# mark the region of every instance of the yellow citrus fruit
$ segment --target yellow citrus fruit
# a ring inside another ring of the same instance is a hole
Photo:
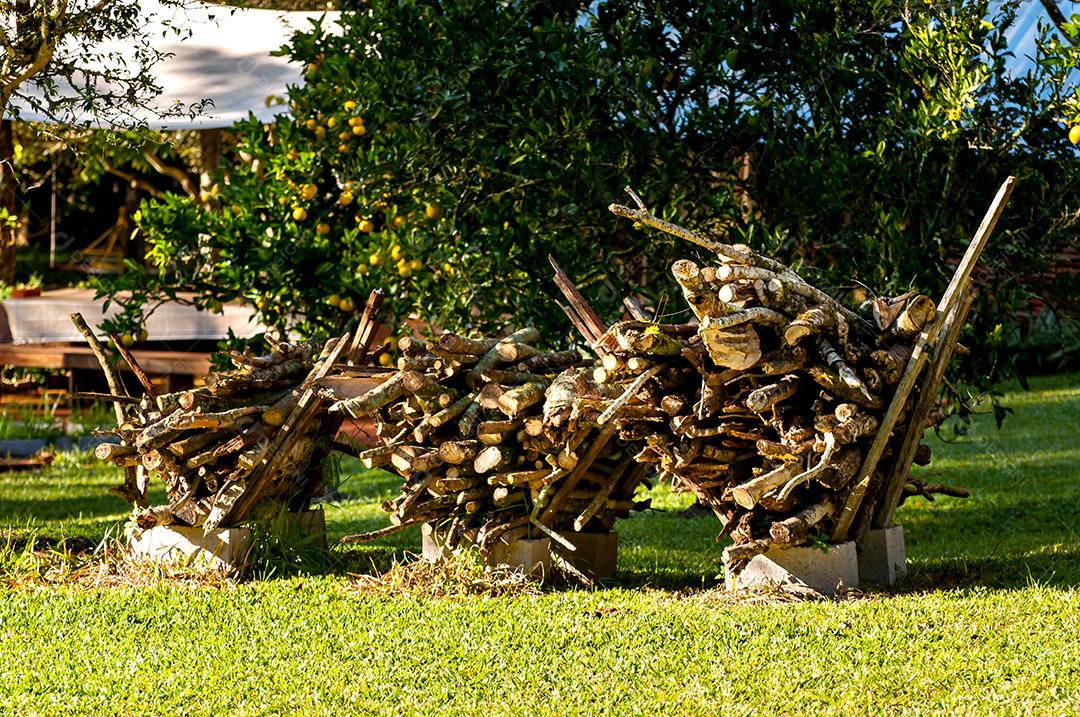
[[[347,112],[351,112],[355,110],[357,106],[356,102],[352,100],[347,100],[343,105],[343,109]]]
[[[364,123],[363,119],[360,117],[350,117],[347,123],[351,126],[355,126],[360,125]]]
[[[340,310],[347,313],[354,311],[354,301],[350,298],[346,297],[341,299],[339,306]]]
[[[325,300],[327,304],[335,307],[339,305],[341,301],[341,297],[336,294],[330,294]]]
[[[339,144],[338,149],[339,153],[345,153],[349,150],[348,146],[344,144]]]
[[[380,354],[378,361],[380,365],[386,367],[393,365],[393,360],[389,353],[384,353]]]
[[[454,275],[454,269],[453,265],[447,262],[442,265],[442,270],[449,275]]]
[[[425,208],[425,213],[428,218],[434,220],[439,219],[444,216],[444,211],[440,205],[431,203],[433,204],[427,204]]]
[[[147,330],[144,328],[139,330],[137,337],[140,342],[144,342],[148,340],[149,335]]]
[[[369,262],[371,266],[377,266],[381,263],[382,259],[381,254],[377,253],[372,253],[369,257]]]
[[[408,277],[412,272],[407,264],[399,264],[397,268],[398,273],[402,277]]]
[[[320,126],[315,129],[315,135],[318,140],[324,140],[326,137],[326,128]]]
[[[349,130],[345,130],[338,134],[339,140],[346,141],[351,139],[352,135]]]
[[[301,186],[300,191],[301,196],[306,200],[313,200],[317,194],[317,186],[313,184],[305,184]]]
[[[394,228],[400,228],[404,226],[406,222],[405,216],[398,215],[393,218],[392,224],[393,223]]]
[[[287,201],[286,197],[279,197],[278,200],[278,204],[284,206],[287,202]]]
[[[400,245],[396,244],[392,246],[390,254],[392,259],[396,261],[401,258],[402,248]]]
[[[330,232],[331,228],[329,224],[325,223],[319,223],[316,227],[316,233],[320,235],[326,235]]]
[[[368,264],[362,263],[357,266],[356,273],[358,275],[364,275],[368,272],[369,268]]]
[[[309,130],[314,130],[318,125],[317,121],[313,118],[309,118],[305,123],[305,127]]]
[[[304,221],[308,215],[307,210],[303,207],[294,207],[292,212],[292,216],[294,220],[299,221]]]
[[[342,206],[346,206],[352,203],[353,199],[353,196],[351,192],[345,191],[347,192],[342,192],[338,199],[338,204]]]
[[[1076,144],[1080,143],[1080,125],[1075,125],[1069,129],[1069,140],[1072,144]]]
[[[409,261],[408,265],[411,270],[416,271],[420,270],[423,266],[422,261],[418,259],[414,259]]]
[[[120,338],[121,344],[125,346],[130,346],[135,343],[135,339],[133,335],[129,333],[124,333]]]
[[[352,134],[357,136],[361,136],[366,133],[366,129],[363,124],[359,124],[352,127]]]
[[[336,126],[337,122],[337,118],[332,116],[327,118],[326,125],[328,128],[332,128]]]
[[[358,227],[359,231],[365,233],[369,233],[373,231],[374,227],[373,223],[368,219],[364,219],[359,222]]]

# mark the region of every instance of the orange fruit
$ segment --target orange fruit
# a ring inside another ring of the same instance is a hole
[[[352,134],[358,136],[363,136],[366,132],[366,127],[362,124],[357,124],[352,127]]]
[[[1075,125],[1070,128],[1068,136],[1070,141],[1073,145],[1080,143],[1080,125]]]
[[[331,228],[328,223],[319,223],[316,227],[316,233],[320,235],[326,235],[330,232]]]
[[[340,300],[339,307],[341,311],[348,313],[354,311],[354,303],[351,298],[345,297]]]
[[[425,208],[425,213],[428,218],[434,220],[441,219],[444,215],[444,210],[438,204],[428,203]]]
[[[292,216],[295,221],[304,221],[308,215],[307,210],[303,207],[294,207],[292,211]]]

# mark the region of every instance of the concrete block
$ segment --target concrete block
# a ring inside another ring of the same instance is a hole
[[[537,574],[542,577],[548,575],[551,570],[551,538],[542,538],[528,539],[524,538],[505,543],[498,541],[488,554],[488,564],[494,566],[503,565],[515,570],[519,569],[528,574]]]
[[[873,529],[869,531],[861,545],[859,556],[859,572],[861,580],[885,586],[892,586],[907,575],[904,534],[902,526],[892,526],[884,529]]]
[[[208,571],[239,572],[245,567],[252,547],[253,531],[248,527],[230,528],[220,528],[205,536],[201,527],[166,526],[157,526],[129,537],[128,554],[133,558],[163,564],[187,567]]]
[[[422,547],[421,558],[427,562],[436,563],[445,558],[450,556],[451,552],[443,543],[443,538],[431,523],[423,523],[421,527]]]
[[[255,532],[249,527],[220,528],[204,536],[203,527],[157,526],[148,530],[129,534],[128,553],[133,559],[146,560],[165,565],[173,565],[211,571],[241,572],[247,567]],[[296,521],[301,531],[314,538],[317,544],[326,547],[325,513],[319,508],[291,516],[287,520]]]
[[[855,542],[850,541],[829,547],[827,551],[809,547],[798,547],[783,549],[774,549],[752,558],[739,573],[726,575],[726,586],[729,591],[736,591],[752,588],[778,586],[782,587],[809,588],[826,595],[834,595],[839,587],[857,587],[859,583],[858,557]]]
[[[490,566],[505,565],[515,569],[522,569],[527,573],[540,572],[546,575],[551,570],[551,540],[545,537],[536,539],[520,539],[507,543],[498,540],[487,556],[486,561]],[[434,563],[449,557],[452,553],[444,543],[443,537],[433,525],[426,523],[421,526],[422,546],[421,559]]]
[[[562,534],[565,539],[576,547],[576,551],[570,551],[556,542],[552,544],[552,549],[578,570],[593,580],[613,578],[616,573],[618,550],[618,534],[614,532],[588,533],[578,533],[568,531]]]

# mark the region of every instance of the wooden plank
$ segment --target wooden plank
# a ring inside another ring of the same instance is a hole
[[[937,317],[920,336],[918,340],[873,442],[868,450],[857,477],[856,487],[844,505],[831,536],[834,542],[843,542],[859,509],[870,477],[874,472],[904,406],[917,380],[928,360],[927,350],[934,345],[947,318],[952,315],[958,302],[961,288],[969,281],[971,273],[1011,194],[1016,178],[1009,176],[1000,187],[953,276],[951,281],[938,305]]]
[[[570,307],[580,319],[587,331],[585,335],[591,344],[606,332],[607,326],[591,307],[572,282],[569,277],[556,261],[553,256],[549,256],[549,261],[555,272],[554,281],[568,302]]]
[[[962,298],[962,303],[957,307],[946,328],[944,338],[936,349],[933,362],[929,368],[900,449],[893,463],[873,524],[874,528],[884,528],[890,525],[898,507],[906,480],[924,432],[926,419],[936,402],[937,392],[974,299],[974,294],[969,281]]]

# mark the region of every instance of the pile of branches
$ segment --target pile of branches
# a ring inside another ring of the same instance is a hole
[[[879,509],[892,513],[885,494],[891,476],[899,471],[902,485],[912,462],[929,463],[930,448],[919,443],[924,428],[945,418],[933,400],[940,374],[905,387],[898,402],[892,404],[920,335],[935,317],[935,305],[928,297],[915,293],[873,300],[856,312],[805,281],[786,265],[741,246],[727,245],[653,217],[640,203],[637,209],[614,205],[611,211],[689,240],[716,253],[719,262],[702,267],[689,260],[676,261],[671,268],[694,318],[690,326],[666,326],[628,320],[615,324],[592,342],[601,360],[593,375],[596,382],[621,391],[604,412],[623,439],[643,442],[635,460],[655,465],[676,491],[690,491],[717,516],[734,543],[724,551],[725,566],[736,571],[757,553],[806,543],[812,534],[834,543],[864,535]],[[969,294],[960,314],[952,318],[942,350],[951,351],[971,298]],[[931,490],[965,496],[964,491],[914,484],[907,491],[927,495]],[[881,432],[887,410],[888,423],[908,430]]]
[[[122,343],[113,337],[114,346],[144,387],[142,397],[130,397],[99,343],[80,316],[76,322],[100,359],[112,392],[104,396],[116,405],[118,427],[110,431],[120,442],[98,445],[95,455],[125,469],[125,484],[114,490],[140,508],[134,522],[141,531],[160,525],[202,526],[205,531],[237,524],[252,516],[256,506],[267,503],[299,511],[324,490],[322,465],[332,449],[342,448],[333,443],[342,421],[327,411],[333,397],[326,396],[320,382],[330,374],[357,374],[362,379],[373,372],[366,367],[368,351],[376,325],[374,317],[381,303],[381,293],[373,293],[355,336],[349,334],[324,342],[279,342],[268,336],[269,354],[230,353],[234,369],[210,374],[201,388],[160,395]],[[154,475],[164,483],[168,500],[164,506],[149,506],[146,498],[148,481]]]
[[[613,212],[689,240],[716,253],[719,262],[702,266],[684,259],[671,266],[692,315],[686,324],[658,324],[632,297],[625,301],[631,318],[607,327],[555,262],[555,280],[567,303],[562,308],[596,356],[587,363],[575,352],[544,353],[533,347],[538,333],[528,328],[501,339],[471,339],[449,333],[432,342],[404,339],[399,373],[384,385],[335,409],[376,416],[383,445],[363,454],[368,466],[385,465],[404,477],[401,496],[385,505],[394,525],[353,539],[364,540],[422,521],[447,526],[453,543],[463,537],[488,549],[495,537],[517,538],[538,530],[563,543],[566,531],[605,530],[634,507],[633,494],[644,479],[657,474],[677,491],[689,491],[713,511],[734,543],[723,552],[726,566],[735,572],[753,556],[775,547],[793,547],[816,537],[835,543],[864,534],[879,511],[889,519],[896,502],[890,492],[896,476],[909,493],[965,492],[910,483],[908,468],[930,461],[929,447],[920,444],[923,429],[944,417],[933,396],[971,301],[970,286],[959,310],[950,313],[934,369],[918,382],[910,369],[913,350],[937,313],[930,298],[914,293],[872,301],[855,311],[808,283],[786,265],[741,246],[731,246],[660,220],[639,204],[637,210],[613,205]]]
[[[464,541],[488,553],[497,543],[546,534],[563,543],[565,531],[609,531],[615,520],[649,504],[632,500],[637,486],[647,473],[607,431],[599,431],[595,420],[601,410],[596,400],[587,408],[575,402],[580,387],[576,377],[589,373],[576,368],[587,364],[577,350],[546,352],[534,347],[541,334],[534,328],[525,328],[502,338],[469,338],[448,332],[429,342],[407,337],[400,341],[399,371],[390,380],[360,396],[334,404],[330,411],[373,417],[381,445],[358,454],[367,467],[388,467],[403,478],[400,495],[382,506],[390,515],[391,527],[345,539],[351,543],[386,535],[417,523],[433,523],[449,550]]]

